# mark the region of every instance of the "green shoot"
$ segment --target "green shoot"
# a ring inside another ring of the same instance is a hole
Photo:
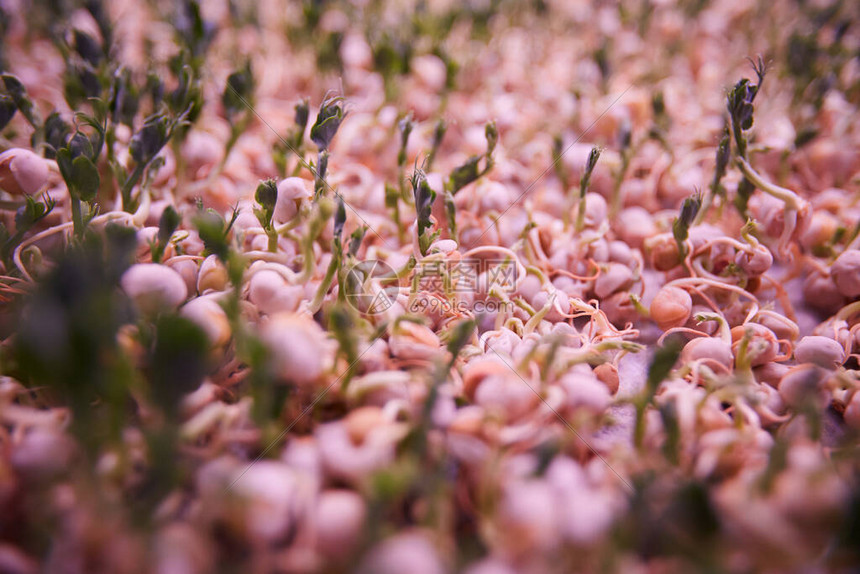
[[[254,213],[256,217],[265,231],[268,238],[268,250],[273,253],[277,252],[278,238],[278,234],[273,224],[273,217],[277,201],[278,193],[277,184],[275,180],[269,179],[259,184],[255,193],[255,199],[259,207],[254,207]]]
[[[403,223],[401,220],[399,201],[402,193],[391,184],[385,183],[385,202],[386,208],[392,210],[392,219],[396,222],[398,229],[398,236],[402,242],[405,235],[405,231]]]
[[[623,199],[621,193],[621,187],[628,170],[631,161],[635,153],[635,150],[632,145],[632,128],[629,121],[625,118],[622,122],[619,128],[618,138],[619,142],[621,163],[614,175],[613,190],[612,199],[610,207],[610,216],[614,217],[620,212],[623,206]]]
[[[342,239],[343,231],[346,220],[345,204],[342,197],[338,194],[333,226],[332,255],[324,277],[319,286],[310,307],[314,312],[318,310],[322,304],[324,298],[331,287],[338,270],[342,267],[343,253]]]
[[[645,415],[646,409],[653,399],[661,383],[668,377],[682,350],[682,346],[676,339],[669,339],[665,344],[657,349],[648,371],[645,388],[633,402],[636,409],[636,420],[634,430],[634,444],[640,449],[643,445],[645,430]]]
[[[287,156],[288,152],[294,153],[299,157],[292,175],[297,175],[298,171],[302,165],[304,142],[304,137],[307,127],[310,111],[309,102],[306,98],[299,101],[294,108],[294,125],[285,137],[283,141],[276,142],[273,154],[274,160],[282,177],[286,177],[287,173]]]
[[[254,78],[251,68],[250,61],[246,61],[245,65],[240,69],[232,73],[228,76],[221,100],[224,108],[226,118],[230,124],[231,129],[220,164],[212,177],[216,177],[223,169],[227,162],[231,152],[239,138],[246,130],[253,116],[254,92]]]
[[[159,228],[158,233],[151,246],[151,258],[154,263],[160,263],[167,247],[176,230],[181,222],[181,217],[173,206],[168,205],[163,211],[159,221]]]
[[[121,194],[123,210],[133,213],[139,202],[140,197],[132,198],[132,191],[140,180],[149,165],[171,138],[176,130],[187,122],[186,117],[190,108],[178,116],[172,117],[163,112],[148,117],[139,131],[135,133],[130,142],[129,152],[136,165],[132,172],[122,183]]]
[[[688,255],[688,248],[686,242],[689,236],[689,229],[693,224],[702,206],[702,194],[697,191],[693,196],[686,198],[682,204],[679,215],[673,222],[672,229],[673,236],[677,244],[679,255],[682,261]]]
[[[417,218],[416,231],[420,251],[422,255],[426,255],[430,245],[435,240],[438,235],[438,231],[434,232],[430,231],[433,226],[433,222],[431,217],[432,207],[436,197],[436,193],[430,186],[423,170],[416,168],[410,179],[412,187]]]
[[[743,177],[739,183],[734,200],[734,204],[739,213],[745,218],[749,218],[748,213],[748,202],[756,188],[746,177]]]
[[[206,210],[201,209],[192,221],[207,252],[215,255],[226,265],[228,261],[230,253],[230,231],[238,216],[238,210],[234,209],[230,221],[226,222],[223,217],[213,210],[210,209]]]
[[[695,224],[701,223],[712,205],[715,198],[720,197],[722,202],[721,209],[726,199],[726,192],[725,188],[722,184],[722,180],[726,173],[731,153],[730,135],[727,129],[721,139],[718,146],[716,153],[714,174],[709,187],[709,192],[705,197],[702,206],[695,220]]]
[[[553,140],[552,157],[552,164],[556,175],[561,185],[563,193],[566,194],[569,187],[569,175],[565,166],[562,161],[563,145],[563,140],[561,135],[556,135]]]
[[[353,258],[357,257],[357,254],[363,240],[369,228],[363,225],[355,230],[350,237],[350,241],[348,245],[348,255]]]
[[[343,96],[332,96],[326,98],[320,105],[318,116],[310,132],[311,140],[318,146],[318,160],[314,170],[314,197],[319,198],[324,194],[326,186],[325,179],[328,163],[328,149],[346,115],[343,106]]]
[[[446,213],[446,220],[450,238],[458,242],[459,242],[456,218],[456,206],[453,194],[449,191],[445,191],[444,196],[444,201]]]
[[[580,184],[578,209],[575,227],[576,232],[581,232],[585,226],[586,202],[586,194],[589,187],[592,174],[596,166],[602,151],[601,147],[593,147],[587,160],[585,168],[580,180]]]
[[[17,210],[15,217],[15,233],[10,236],[5,226],[0,222],[0,259],[8,266],[11,254],[24,238],[27,232],[48,215],[54,208],[56,203],[46,192],[40,202],[27,195],[25,199],[25,204]]]
[[[341,380],[341,390],[345,391],[357,371],[359,354],[358,349],[358,340],[356,336],[355,322],[352,315],[350,306],[340,304],[332,306],[328,313],[328,325],[339,345],[339,351],[348,366]]]
[[[494,121],[487,123],[485,129],[485,135],[487,142],[487,150],[482,156],[473,156],[463,164],[452,171],[447,179],[445,183],[445,190],[455,195],[458,191],[486,174],[492,169],[494,164],[493,155],[498,139],[498,133],[496,125]],[[484,164],[483,167],[478,166],[483,159]]]
[[[79,130],[70,138],[66,146],[56,151],[56,160],[61,174],[66,183],[70,196],[74,230],[76,237],[81,238],[85,231],[86,224],[96,213],[93,203],[97,197],[101,182],[100,177],[96,164],[104,143],[104,129],[101,122],[90,116],[78,115],[84,122],[95,128],[96,133],[91,139]],[[83,202],[87,204],[89,210],[84,214],[82,207]]]
[[[429,171],[432,170],[432,167],[447,130],[447,126],[444,119],[440,119],[436,124],[434,129],[431,149],[425,161],[425,169]]]
[[[411,113],[398,122],[398,128],[400,135],[400,146],[397,158],[397,164],[400,169],[405,165],[407,158],[407,146],[411,132],[413,131],[414,125]]]
[[[404,169],[407,159],[407,147],[409,138],[414,126],[411,113],[398,122],[398,129],[400,136],[400,146],[397,158],[397,175],[400,188],[400,193],[405,201],[408,197],[408,191],[406,188],[406,179]]]
[[[5,73],[0,78],[2,78],[6,93],[15,107],[35,130],[40,130],[42,126],[42,121],[37,109],[28,95],[27,91],[23,84],[17,77],[11,74]],[[14,114],[8,102],[3,106],[5,110],[4,115],[8,116],[7,123],[11,119]]]
[[[340,126],[346,115],[343,106],[344,97],[340,96],[327,97],[320,105],[317,118],[311,129],[310,136],[311,140],[315,143],[321,152],[326,151],[329,147]]]
[[[760,56],[757,61],[752,64],[758,80],[758,84],[754,84],[745,78],[739,81],[729,93],[727,97],[727,108],[731,121],[732,132],[734,137],[737,153],[741,158],[747,158],[747,139],[744,132],[750,129],[753,124],[754,100],[759,92],[767,70],[763,61]]]

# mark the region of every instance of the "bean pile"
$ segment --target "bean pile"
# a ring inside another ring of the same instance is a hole
[[[854,2],[568,1],[268,0],[119,0],[0,0],[0,571],[15,573],[314,573],[441,574],[854,572],[860,565],[860,14]]]

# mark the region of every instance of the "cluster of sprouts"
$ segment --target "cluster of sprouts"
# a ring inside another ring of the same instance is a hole
[[[859,562],[860,458],[860,154],[858,33],[847,3],[827,8],[779,1],[767,10],[727,3],[433,2],[180,2],[173,6],[123,0],[2,5],[0,104],[0,572],[514,573],[851,571]]]

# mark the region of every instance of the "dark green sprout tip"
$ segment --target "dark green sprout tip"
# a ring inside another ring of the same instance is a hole
[[[630,148],[632,141],[632,128],[630,120],[624,117],[619,127],[618,136],[619,145],[621,150],[626,150]]]
[[[321,104],[315,124],[312,126],[310,135],[311,139],[321,151],[327,150],[331,143],[345,116],[343,105],[344,98],[340,96],[327,97]]]
[[[339,239],[342,235],[346,220],[346,216],[345,203],[342,196],[338,194],[337,197],[337,205],[334,217],[334,222],[333,226],[334,236]]]
[[[130,142],[129,150],[132,157],[138,164],[147,164],[160,152],[169,139],[169,127],[170,121],[166,114],[160,113],[148,117],[139,131],[135,133]]]
[[[469,341],[476,327],[475,321],[471,319],[458,322],[454,327],[450,333],[450,337],[447,344],[447,349],[451,356],[452,363]]]
[[[647,376],[647,386],[650,391],[656,391],[657,387],[668,377],[682,350],[682,344],[675,339],[668,339],[662,346],[658,347],[649,368]]]
[[[308,99],[305,98],[296,104],[294,110],[295,110],[294,121],[297,126],[301,127],[302,131],[303,131],[307,124],[309,119],[310,107]]]
[[[596,146],[591,149],[585,168],[580,181],[580,193],[581,197],[584,197],[587,191],[593,171],[596,167],[597,163],[602,152],[602,148]]]
[[[86,155],[73,156],[73,152],[68,147],[60,150],[57,154],[57,163],[62,176],[66,183],[70,194],[76,199],[89,202],[95,199],[100,185],[100,178],[98,170],[90,158]]]
[[[414,202],[417,216],[417,232],[422,249],[422,253],[426,253],[426,249],[429,248],[431,234],[426,233],[433,225],[431,217],[433,203],[436,197],[436,192],[430,187],[425,174],[422,170],[416,168],[409,180],[413,189]]]
[[[493,153],[498,142],[498,131],[497,126],[494,120],[487,123],[485,127],[485,136],[487,143],[488,148],[486,154],[488,157]]]
[[[697,190],[692,196],[685,199],[681,207],[679,219],[685,226],[689,227],[693,222],[702,204],[702,196],[701,192]]]
[[[718,147],[716,154],[716,171],[721,174],[724,174],[730,158],[731,147],[730,146],[730,139],[728,131],[726,131],[721,138]]]
[[[159,221],[159,230],[158,234],[159,240],[162,244],[166,244],[170,239],[181,222],[181,217],[174,207],[169,204],[163,211]]]
[[[277,200],[278,194],[277,183],[271,178],[260,183],[257,188],[255,194],[255,200],[264,210],[274,210]]]
[[[587,162],[586,167],[586,172],[590,175],[595,168],[598,160],[603,150],[599,147],[594,147],[590,152]]]
[[[686,253],[686,249],[685,242],[689,236],[689,229],[695,220],[697,215],[703,204],[703,197],[700,191],[697,190],[691,197],[686,198],[682,204],[679,215],[674,221],[672,228],[673,236],[678,244],[679,250],[684,256]]]
[[[0,94],[0,130],[3,130],[7,126],[14,116],[17,111],[17,107],[12,97],[6,94]]]
[[[254,85],[254,81],[250,62],[246,62],[244,67],[230,74],[226,82],[225,89],[222,96],[222,102],[228,117],[232,117],[241,111],[249,107],[253,98]]]

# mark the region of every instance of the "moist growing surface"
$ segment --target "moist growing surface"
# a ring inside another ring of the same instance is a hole
[[[853,572],[860,566],[860,113],[860,14],[852,2],[537,2],[221,1],[19,2],[0,2],[0,339],[0,571],[19,573],[520,573]]]

